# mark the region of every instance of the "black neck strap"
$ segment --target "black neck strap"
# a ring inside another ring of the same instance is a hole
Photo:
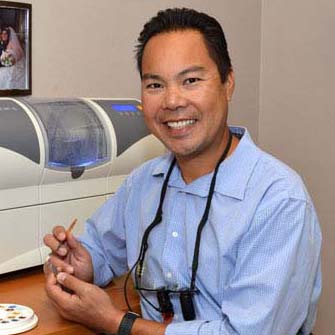
[[[212,200],[214,192],[216,181],[217,174],[221,163],[225,160],[228,154],[231,147],[232,141],[232,134],[229,130],[229,138],[226,147],[215,168],[211,182],[207,199],[206,207],[204,213],[198,226],[196,240],[195,244],[193,260],[192,265],[192,276],[191,280],[190,289],[192,292],[195,288],[195,283],[196,275],[198,267],[199,252],[200,248],[201,234],[204,227],[207,221]]]
[[[142,276],[143,264],[145,256],[146,251],[148,248],[148,238],[150,233],[152,229],[156,226],[162,221],[162,217],[163,213],[162,209],[166,193],[169,180],[174,166],[176,162],[176,158],[174,157],[172,161],[170,166],[163,184],[161,192],[159,205],[154,219],[150,225],[148,226],[143,235],[142,240],[139,257],[138,260],[138,265],[136,266],[136,270],[135,270],[138,276],[140,277]]]
[[[232,141],[232,134],[229,130],[229,137],[228,142],[222,155],[216,165],[211,182],[207,199],[207,201],[204,213],[198,226],[195,245],[192,266],[192,274],[190,287],[190,291],[195,291],[195,282],[198,265],[199,254],[201,237],[202,231],[207,221],[211,204],[212,199],[214,192],[216,181],[217,174],[221,163],[225,160],[228,154],[231,147]],[[162,220],[163,213],[162,209],[166,193],[169,180],[173,169],[176,162],[176,158],[174,158],[171,163],[162,187],[159,205],[155,217],[153,221],[147,228],[144,233],[142,240],[139,257],[136,268],[136,273],[139,278],[142,276],[143,264],[146,252],[148,248],[148,238],[150,233],[153,228],[159,224]]]

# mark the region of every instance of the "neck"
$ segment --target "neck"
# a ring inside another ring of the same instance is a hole
[[[181,171],[182,176],[186,184],[188,184],[200,177],[207,174],[213,172],[228,143],[229,137],[229,129],[230,128],[226,127],[222,143],[214,150],[206,151],[206,153],[198,155],[191,157],[180,156],[176,156],[177,163]],[[239,141],[237,137],[233,135],[231,144],[230,149],[227,155],[228,157],[233,153],[237,146]]]

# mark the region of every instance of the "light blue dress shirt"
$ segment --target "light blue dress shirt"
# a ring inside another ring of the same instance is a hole
[[[253,142],[245,129],[232,127],[230,131],[242,137],[234,153],[222,163],[219,170],[208,220],[202,232],[196,286],[199,292],[194,298],[196,321],[183,321],[178,295],[170,295],[175,311],[174,321],[167,327],[166,335],[224,335],[228,334],[251,335],[285,335],[310,334],[315,320],[317,304],[321,289],[320,253],[321,235],[317,216],[311,200],[299,176],[284,164],[258,148]],[[172,158],[171,153],[146,163],[131,174],[113,197],[106,202],[87,222],[85,233],[80,239],[90,252],[93,260],[95,283],[102,286],[110,282],[113,277],[124,274],[137,260],[143,233],[154,217],[158,206],[162,184]],[[190,286],[191,270],[197,228],[205,208],[212,172],[186,185],[176,164],[171,175],[163,208],[163,221],[150,232],[149,247],[145,258],[142,287],[151,288],[167,287],[180,289]],[[144,318],[162,321],[161,315],[142,300],[141,305]],[[155,294],[145,293],[148,300],[158,307]]]

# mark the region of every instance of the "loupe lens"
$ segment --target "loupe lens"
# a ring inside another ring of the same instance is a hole
[[[183,315],[185,321],[190,321],[195,319],[195,312],[193,302],[193,293],[189,291],[185,291],[180,293],[180,302]]]

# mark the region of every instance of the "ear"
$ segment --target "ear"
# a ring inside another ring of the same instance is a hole
[[[235,86],[235,76],[233,70],[231,70],[228,74],[225,82],[226,92],[227,102],[231,101],[233,94]]]

